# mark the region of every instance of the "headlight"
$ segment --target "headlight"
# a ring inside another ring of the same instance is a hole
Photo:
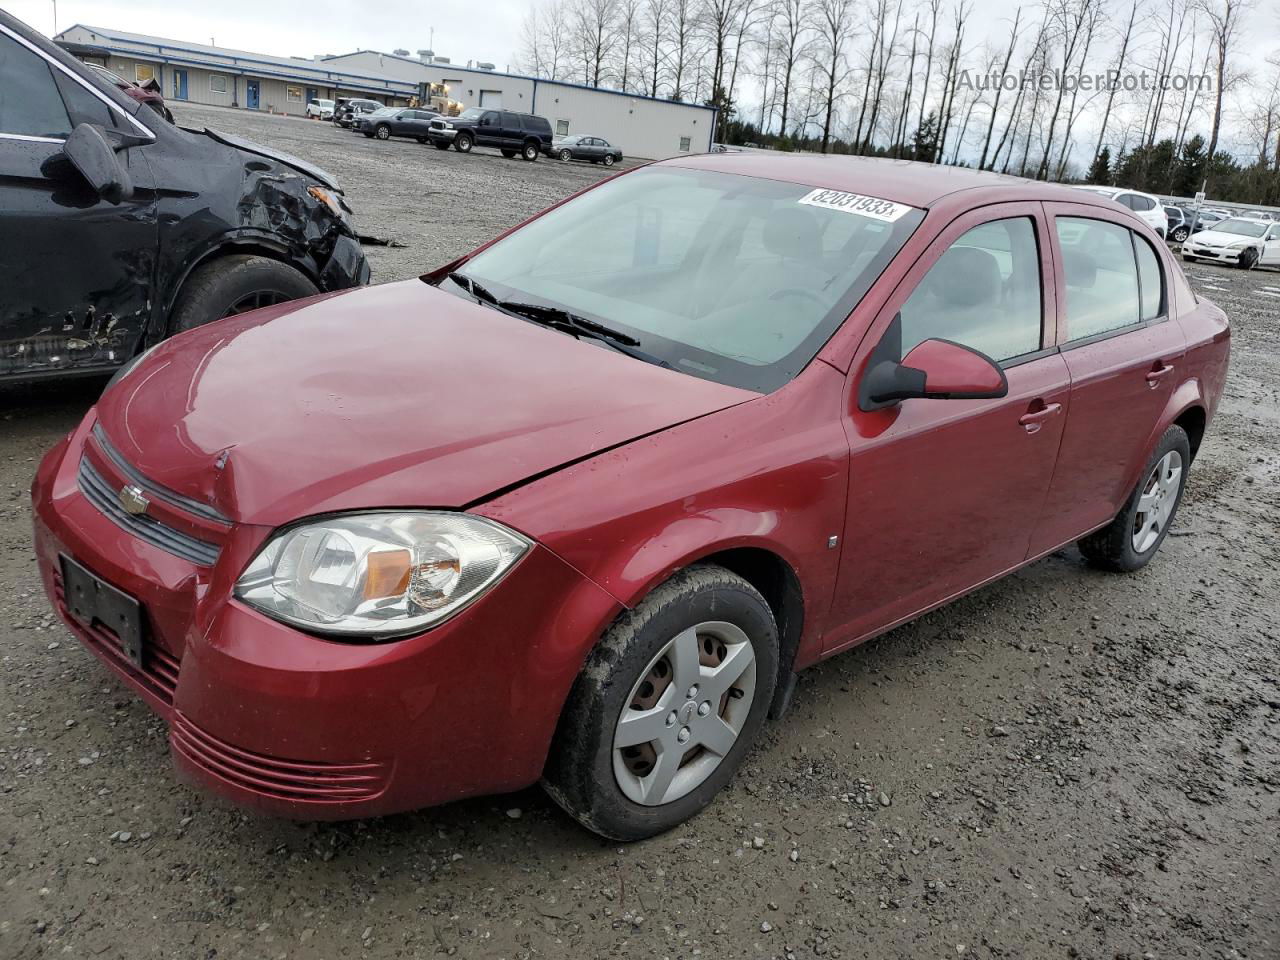
[[[317,185],[313,185],[307,188],[311,196],[326,206],[335,216],[344,221],[349,221],[350,210],[346,206],[341,195],[326,188]]]
[[[530,541],[496,523],[465,514],[433,512],[397,513],[348,514],[303,524],[277,533],[253,560],[234,587],[237,598],[277,619],[319,632],[386,637],[419,632],[452,616],[496,583],[530,547]]]

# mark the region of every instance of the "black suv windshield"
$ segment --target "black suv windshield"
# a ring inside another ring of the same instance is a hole
[[[632,338],[643,351],[688,374],[761,392],[776,390],[803,369],[870,287],[923,218],[923,211],[883,201],[870,201],[874,216],[816,203],[812,186],[713,172],[659,166],[624,175],[552,211],[481,252],[461,268],[466,276],[502,300],[554,307],[607,326]],[[466,287],[445,281],[444,289],[467,296]]]

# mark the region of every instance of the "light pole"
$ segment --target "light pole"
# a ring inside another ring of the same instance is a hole
[[[58,31],[57,20],[57,0],[52,0],[53,14],[53,31],[56,36]]]

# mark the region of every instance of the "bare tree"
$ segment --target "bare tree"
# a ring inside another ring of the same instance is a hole
[[[1210,24],[1210,33],[1214,51],[1214,65],[1216,80],[1214,109],[1207,154],[1211,162],[1218,147],[1223,110],[1223,100],[1228,82],[1228,62],[1233,46],[1238,39],[1244,22],[1253,5],[1253,0],[1201,0]]]
[[[1130,47],[1139,6],[1139,0],[1133,0],[1129,19],[1122,35],[1115,71],[1117,78],[1123,74],[1126,58]],[[1111,115],[1118,86],[1118,82],[1113,82],[1108,85],[1108,95],[1100,126],[1099,135],[1091,162],[1091,166],[1096,162],[1104,144],[1108,125]]]
[[[879,6],[874,15],[878,21],[872,46],[872,53],[868,60],[868,81],[867,88],[870,93],[871,110],[866,123],[865,138],[863,134],[863,117],[866,112],[867,100],[865,95],[859,118],[855,143],[860,153],[866,153],[870,151],[881,110],[886,83],[896,52],[902,6],[896,3],[891,34],[886,31],[887,11],[888,0],[878,0]]]
[[[1073,88],[1068,106],[1059,155],[1053,178],[1061,181],[1064,177],[1068,154],[1072,146],[1072,134],[1077,114],[1077,108],[1080,85],[1078,82]],[[1084,72],[1095,36],[1104,16],[1101,3],[1093,3],[1085,25],[1085,37],[1079,64],[1080,74]],[[1086,103],[1091,102],[1093,98],[1092,94],[1087,98]]]
[[[668,34],[669,0],[645,0],[644,5],[643,37],[647,87],[644,91],[650,96],[658,96],[661,67],[665,58],[664,47]]]
[[[793,85],[798,64],[809,55],[812,42],[806,5],[806,0],[777,0],[778,21],[775,60],[777,72],[776,86],[781,87],[780,132],[783,136],[788,136],[788,122],[793,92]]]
[[[1086,48],[1086,37],[1092,34],[1090,24],[1095,22],[1095,0],[1050,0],[1051,21],[1062,46],[1061,74],[1063,79],[1072,72],[1082,48]],[[1066,91],[1066,85],[1060,81],[1050,117],[1043,152],[1036,174],[1036,179],[1047,179],[1049,174],[1049,160],[1053,145],[1055,132]]]
[[[1003,78],[1008,75],[1008,68],[1017,45],[1022,6],[1016,10],[1008,44],[999,73],[996,79],[994,99],[984,141],[979,164],[979,169],[985,169],[991,140],[999,110],[1000,99],[1003,88]]]
[[[930,24],[926,54],[926,60],[923,78],[919,114],[917,120],[917,129],[921,128],[924,123],[926,105],[932,71],[938,19],[941,7],[941,0],[927,0],[930,14]]]
[[[640,39],[642,0],[617,0],[617,8],[616,25],[619,38],[621,61],[618,68],[619,89],[626,92],[631,89],[633,81],[632,65]]]
[[[517,59],[521,69],[535,76],[553,80],[560,78],[564,72],[569,40],[565,6],[562,0],[552,0],[541,7],[531,7],[522,24],[521,33],[521,47]]]
[[[616,21],[616,0],[576,0],[570,16],[576,47],[576,54],[582,65],[583,81],[587,86],[599,87],[604,77],[604,71],[617,43]]]
[[[942,163],[949,130],[953,116],[956,91],[960,74],[959,65],[963,52],[965,25],[973,7],[967,0],[959,0],[954,11],[954,34],[948,57],[943,86],[943,107],[941,114],[938,143],[934,159],[935,163]]]
[[[815,14],[817,39],[815,62],[822,77],[822,106],[824,114],[821,143],[823,153],[827,152],[831,140],[833,116],[842,93],[842,87],[848,75],[845,48],[854,29],[853,14],[856,0],[816,0]]]
[[[917,11],[911,31],[912,41],[905,75],[904,88],[901,98],[900,109],[893,138],[892,153],[895,157],[901,156],[903,147],[905,143],[906,130],[912,98],[913,81],[917,56],[917,47],[919,36],[919,15]]]
[[[669,43],[674,46],[674,63],[672,69],[672,100],[682,100],[686,90],[684,83],[696,28],[694,0],[670,0],[670,23]]]

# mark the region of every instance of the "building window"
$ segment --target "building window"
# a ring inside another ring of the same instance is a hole
[[[224,94],[228,91],[227,79],[227,75],[211,74],[209,77],[209,88],[211,92],[216,93]]]
[[[568,136],[570,127],[569,120],[565,119],[557,120],[557,125],[556,134],[559,136]]]
[[[681,152],[688,152],[691,147],[691,137],[680,137],[680,144],[679,148]]]
[[[140,64],[135,64],[135,79],[137,84],[141,85],[154,79],[154,69],[151,65],[138,63]]]
[[[295,86],[287,86],[287,100],[293,102],[301,102],[303,97],[303,92],[301,87]]]

